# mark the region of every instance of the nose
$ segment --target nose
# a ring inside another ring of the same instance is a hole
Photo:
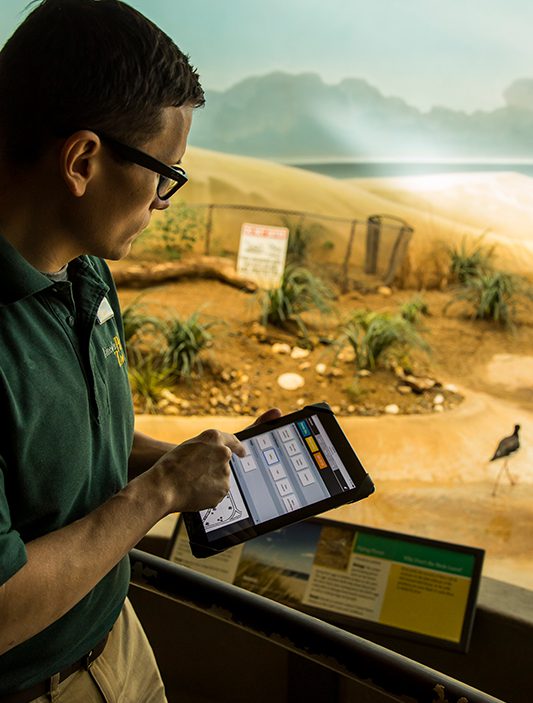
[[[156,195],[151,205],[150,209],[153,210],[163,210],[167,209],[170,205],[170,201],[171,200],[167,199],[166,200],[162,199],[156,194]]]

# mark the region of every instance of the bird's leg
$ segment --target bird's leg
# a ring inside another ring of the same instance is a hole
[[[509,470],[508,465],[508,458],[505,459],[504,468],[510,481],[511,485],[515,485],[517,481],[513,477]]]
[[[502,472],[503,468],[504,467],[500,467],[497,476],[493,489],[492,494],[493,497],[496,496],[497,489]]]

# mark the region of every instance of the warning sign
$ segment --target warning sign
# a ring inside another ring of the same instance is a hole
[[[278,287],[281,281],[285,265],[286,254],[289,234],[288,227],[277,227],[247,223],[243,223],[241,233],[237,264],[237,270],[238,274],[255,282],[261,287],[266,289]]]

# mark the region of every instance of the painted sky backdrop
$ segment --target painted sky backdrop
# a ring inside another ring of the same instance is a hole
[[[422,111],[436,105],[464,111],[491,110],[504,104],[503,91],[518,78],[533,78],[533,3],[529,0],[357,0],[198,0],[189,3],[178,0],[131,0],[131,4],[160,25],[191,58],[200,71],[204,87],[211,90],[223,90],[250,75],[260,75],[276,70],[317,73],[327,83],[335,84],[347,77],[364,78],[386,95],[397,95]],[[4,43],[24,15],[25,0],[0,0],[0,44]]]

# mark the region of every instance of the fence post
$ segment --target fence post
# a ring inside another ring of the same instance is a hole
[[[370,216],[367,221],[366,255],[365,260],[365,273],[370,274],[375,274],[377,270],[377,265],[379,246],[381,223],[381,218],[378,216]]]
[[[388,270],[384,278],[385,285],[390,285],[394,279],[400,262],[404,259],[408,244],[413,234],[414,229],[408,225],[404,225],[400,229],[392,249]]]
[[[213,212],[214,204],[210,203],[207,207],[206,223],[204,251],[205,255],[209,255],[210,251],[212,223],[212,216]]]
[[[355,234],[357,222],[357,220],[352,220],[351,223],[350,233],[347,247],[342,270],[341,287],[341,291],[344,295],[348,290],[349,268],[349,263],[351,256]]]

